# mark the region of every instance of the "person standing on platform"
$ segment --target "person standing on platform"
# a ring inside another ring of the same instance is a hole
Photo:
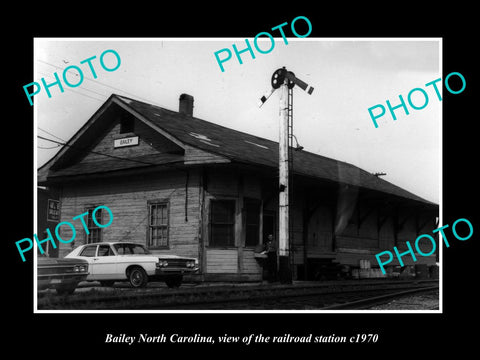
[[[267,241],[265,245],[265,250],[267,257],[268,280],[269,282],[273,282],[277,280],[277,250],[273,240],[273,235],[269,234],[267,238]]]

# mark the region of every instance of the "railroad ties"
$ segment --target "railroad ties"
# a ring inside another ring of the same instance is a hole
[[[185,284],[182,288],[174,289],[163,287],[149,287],[141,289],[134,289],[120,285],[112,288],[93,288],[78,290],[72,296],[58,296],[51,293],[39,293],[38,302],[38,310],[113,310],[258,310],[303,310],[362,309],[366,305],[411,292],[438,290],[438,280],[396,280],[392,281],[374,280],[355,281],[297,282],[293,284],[239,284],[217,285],[207,284],[193,285]]]

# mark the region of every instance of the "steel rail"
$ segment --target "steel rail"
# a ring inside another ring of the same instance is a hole
[[[128,289],[125,294],[111,294],[105,295],[96,293],[91,296],[85,294],[70,296],[42,296],[49,298],[44,301],[39,301],[38,305],[39,309],[64,308],[73,308],[78,307],[84,309],[90,307],[94,309],[102,308],[119,309],[143,309],[149,307],[153,309],[183,308],[182,306],[193,306],[238,303],[244,301],[265,301],[279,299],[283,299],[320,296],[345,296],[354,297],[360,294],[387,291],[400,291],[425,290],[424,284],[439,283],[436,281],[418,281],[384,282],[379,283],[317,284],[293,285],[289,286],[275,285],[267,286],[263,285],[253,286],[226,286],[211,288],[207,287],[199,289],[169,289],[161,288],[150,291],[141,292],[137,290],[133,292]]]
[[[344,303],[336,304],[320,308],[319,310],[332,310],[349,309],[353,308],[358,309],[369,307],[375,304],[383,303],[388,300],[402,296],[407,295],[424,292],[428,292],[434,290],[438,290],[439,286],[429,286],[431,287],[418,288],[401,291],[383,295],[376,296]]]

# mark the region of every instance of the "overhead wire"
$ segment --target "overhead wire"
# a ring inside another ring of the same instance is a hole
[[[38,129],[59,140],[62,141],[66,142],[65,140],[45,130],[39,127],[38,128]]]
[[[82,86],[81,89],[84,90],[88,91],[95,94],[103,97],[108,98],[108,96],[104,94],[100,93],[97,92],[87,88],[84,86]],[[52,75],[42,71],[37,72],[39,73],[50,77],[54,77]]]
[[[61,145],[55,145],[57,146],[49,147],[45,147],[37,146],[37,148],[42,149],[52,149],[57,148]]]
[[[69,88],[69,91],[71,91],[83,96],[89,98],[96,100],[100,102],[104,102],[108,96],[97,93],[96,94],[100,95],[105,97],[105,99],[99,99],[86,94],[80,92],[71,88]],[[43,72],[38,72],[40,73],[48,76],[52,76],[49,74],[47,74]],[[90,91],[95,93],[94,91],[90,90],[85,88],[84,90]]]
[[[90,150],[73,145],[69,144],[64,140],[51,133],[39,128],[42,131],[62,141],[61,142],[54,140],[38,135],[37,138],[52,142],[57,144],[56,148],[61,145],[66,146],[73,148],[77,148],[84,151],[102,156],[113,158],[119,160],[127,161],[149,165],[156,165],[156,164],[139,160],[126,158],[121,157],[102,153]],[[118,88],[84,76],[84,79],[129,95],[136,98],[141,99],[147,102],[152,103],[151,101],[130,93],[124,90]],[[70,88],[70,90],[82,96],[93,99],[98,101],[103,102],[107,99],[109,95],[104,95],[87,88],[83,86],[82,89],[93,93],[97,95],[105,97],[106,98],[102,100],[74,90]],[[53,64],[39,59],[36,60],[40,62],[56,68],[56,69],[65,70],[65,68]],[[54,77],[53,76],[44,72],[39,72],[39,73],[50,77]],[[56,147],[47,148],[42,147],[38,148],[45,149],[52,149]],[[71,73],[68,70],[67,73]]]
[[[54,137],[57,138],[57,139],[65,142],[65,140],[43,129],[39,127],[38,128],[39,130],[44,132],[49,135]],[[61,146],[60,144],[56,144],[56,145],[51,147],[47,147],[37,146],[37,148],[42,149],[48,150],[57,148]]]
[[[97,80],[92,79],[84,75],[84,79],[101,85],[123,93],[138,99],[140,99],[146,102],[150,103],[154,103],[154,102],[148,99],[143,98],[131,93],[113,86],[103,83]],[[45,61],[40,59],[36,60],[40,62],[54,67],[61,70],[65,70],[66,69],[62,67]]]

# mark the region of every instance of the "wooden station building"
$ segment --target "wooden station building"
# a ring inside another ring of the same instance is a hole
[[[262,243],[269,233],[278,239],[278,143],[193,117],[193,96],[181,94],[178,112],[113,94],[53,158],[38,170],[38,185],[45,186],[57,194],[60,201],[60,221],[71,221],[76,227],[76,239],[70,244],[60,243],[59,256],[63,257],[76,246],[93,241],[134,241],[145,245],[154,252],[196,257],[200,264],[199,280],[257,281],[262,279],[262,261],[257,256]],[[301,150],[293,152],[293,180],[290,205],[292,266],[294,279],[318,279],[333,269],[349,273],[377,265],[374,255],[383,250],[393,251],[393,246],[406,250],[405,241],[413,243],[419,234],[430,233],[437,226],[438,206],[353,165]],[[114,215],[113,223],[107,228],[96,228],[89,215],[88,224],[90,235],[86,234],[79,220],[72,222],[72,218],[101,205],[107,205]],[[418,256],[415,264],[409,255],[402,257],[407,265],[433,265],[436,261],[435,254],[428,257]],[[71,239],[71,228],[60,227],[62,239]],[[431,249],[431,244],[425,244],[425,253]],[[399,265],[396,258],[389,265]]]

